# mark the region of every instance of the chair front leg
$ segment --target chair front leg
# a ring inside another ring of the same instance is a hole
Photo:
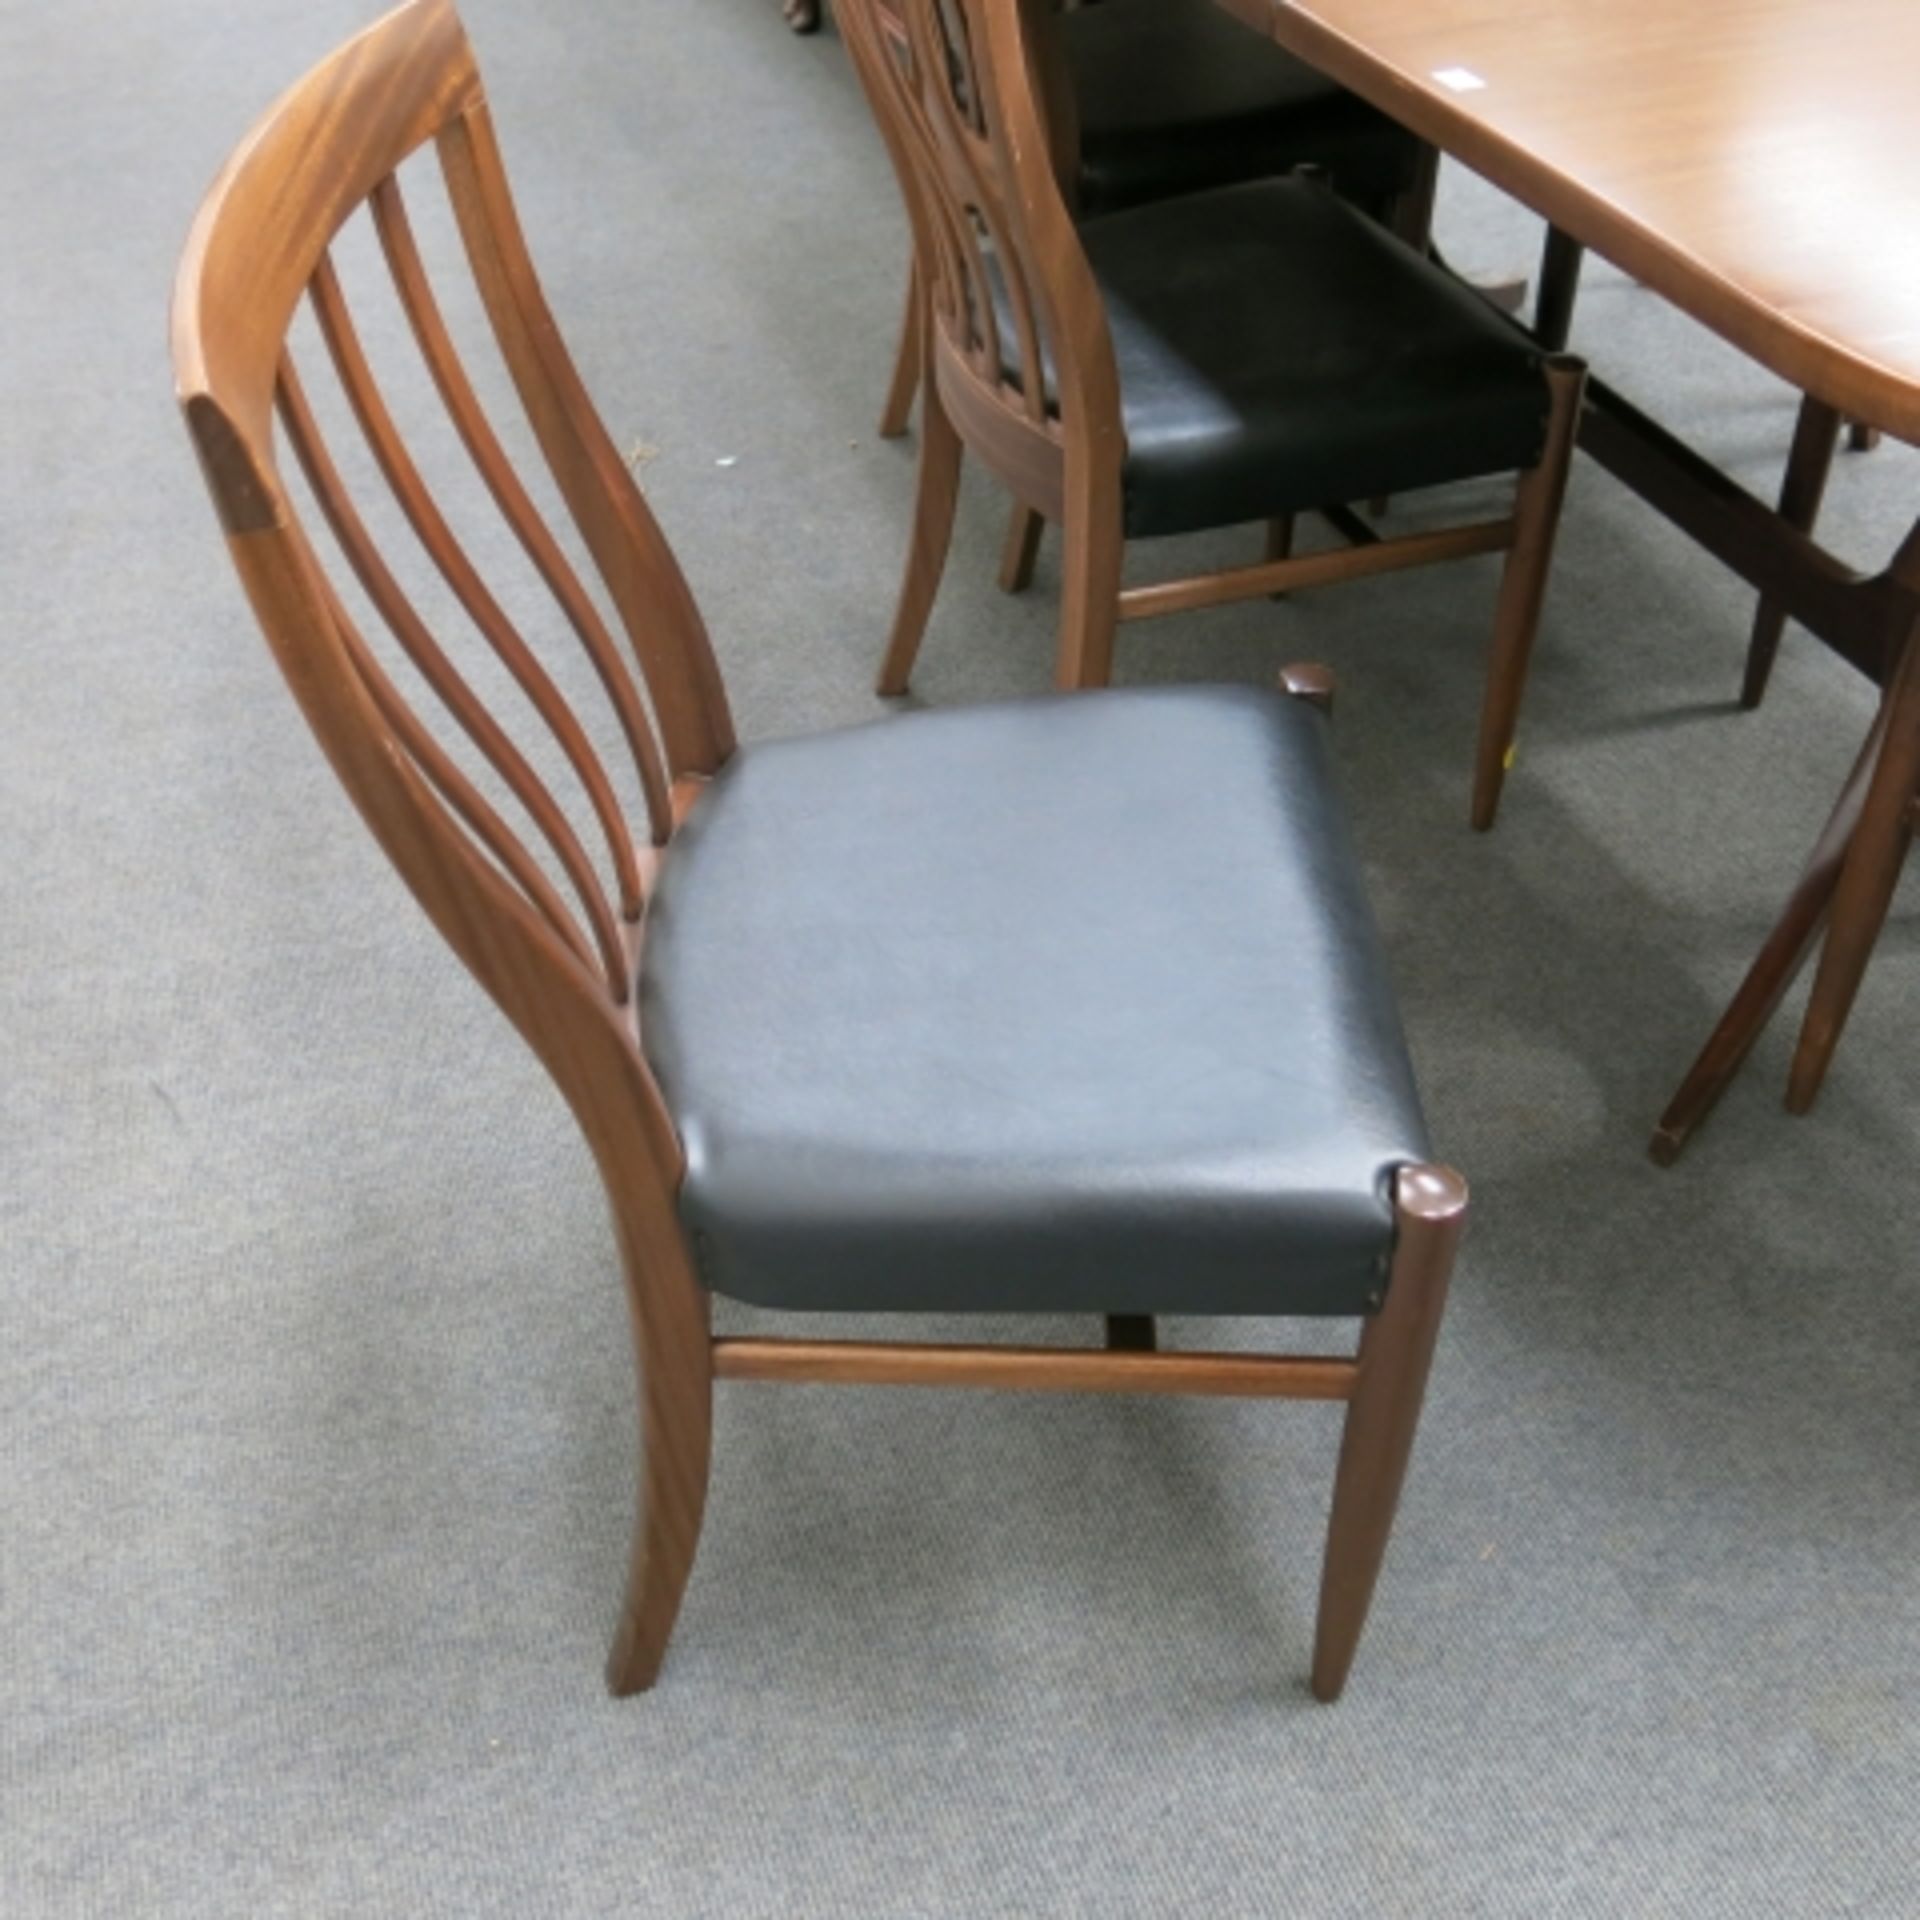
[[[1096,465],[1076,448],[1069,455],[1063,532],[1062,579],[1055,685],[1063,690],[1099,688],[1110,684],[1119,601],[1124,543],[1118,473]]]
[[[1445,1167],[1415,1166],[1401,1169],[1395,1186],[1396,1241],[1381,1308],[1365,1325],[1358,1352],[1358,1375],[1349,1404],[1339,1458],[1323,1570],[1311,1681],[1314,1697],[1329,1704],[1340,1696],[1365,1625],[1414,1440],[1456,1251],[1465,1223],[1469,1195],[1462,1176]]]
[[[1530,657],[1538,627],[1579,419],[1585,379],[1585,364],[1568,356],[1553,356],[1545,365],[1550,401],[1545,447],[1537,464],[1521,478],[1516,495],[1512,543],[1502,577],[1478,740],[1471,814],[1473,828],[1486,831],[1493,824],[1513,746]]]
[[[1031,584],[1045,527],[1044,516],[1017,500],[1012,507],[1002,551],[998,579],[999,588],[1010,595],[1024,592]]]

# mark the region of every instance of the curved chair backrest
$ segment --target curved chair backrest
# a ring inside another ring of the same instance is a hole
[[[837,16],[898,172],[929,294],[933,337],[928,363],[964,436],[1018,493],[1057,515],[1060,474],[1075,436],[1090,428],[1118,454],[1118,387],[1107,323],[1070,208],[1075,145],[1071,93],[1051,23],[1025,0],[842,0]],[[1034,369],[1050,369],[1052,396]]]
[[[317,67],[270,110],[219,175],[194,224],[176,281],[171,339],[179,395],[240,575],[287,679],[351,798],[427,913],[552,1071],[604,1161],[614,1152],[629,1183],[637,1147],[657,1170],[656,1200],[671,1195],[680,1151],[639,1051],[633,980],[645,889],[678,815],[734,749],[728,706],[701,619],[672,554],[586,395],[542,298],[516,221],[472,53],[451,0],[410,0]],[[332,263],[334,236],[364,204],[430,378],[490,495],[587,654],[622,744],[620,781],[638,786],[646,820],[636,834],[579,714],[508,618],[426,487],[369,368]],[[303,295],[370,452],[414,537],[541,721],[523,751],[435,638],[375,542],[322,437],[286,343]],[[416,248],[395,168],[430,143],[438,158],[468,264],[529,425],[625,633],[618,642],[513,468],[462,364]],[[297,512],[275,450],[275,415],[341,555],[407,656],[516,805],[517,830],[443,748],[354,624]],[[578,832],[534,765],[558,752],[587,799]]]

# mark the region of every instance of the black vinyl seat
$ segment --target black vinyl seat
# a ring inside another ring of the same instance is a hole
[[[1323,715],[1290,695],[1241,688],[1189,687],[1104,693],[899,717],[878,725],[741,749],[683,827],[650,912],[641,979],[641,1038],[687,1156],[680,1204],[704,1284],[734,1298],[791,1309],[1358,1315],[1377,1306],[1393,1241],[1392,1176],[1429,1150],[1397,1017],[1330,772]]]
[[[1310,179],[1247,183],[1107,217],[1082,229],[1086,252],[1103,295],[1118,368],[1127,453],[1123,471],[1125,530],[1129,538],[1183,532],[1533,466],[1542,454],[1551,402],[1540,350],[1463,283],[1421,258]]]
[[[1212,0],[1104,0],[1060,16],[1060,35],[1077,102],[1080,135],[1079,206],[1088,217],[1199,189],[1286,172],[1308,162],[1324,168],[1337,192],[1380,216],[1419,174],[1423,153],[1416,137],[1315,68],[1247,30]]]
[[[1124,532],[1129,539],[1182,533],[1530,467],[1541,457],[1551,405],[1541,350],[1461,280],[1420,257],[1310,177],[1223,187],[1085,222],[1080,234],[1103,300],[1115,356],[1126,456],[1122,469]],[[997,330],[1010,384],[1020,384],[1019,334],[997,269],[993,286]],[[1051,355],[1044,365],[1050,407],[1058,405]]]

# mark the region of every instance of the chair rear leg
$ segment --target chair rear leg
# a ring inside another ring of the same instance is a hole
[[[1001,556],[998,583],[1002,591],[1013,595],[1025,591],[1031,584],[1045,525],[1044,516],[1016,500],[1012,508]]]
[[[875,690],[883,696],[904,695],[945,566],[955,515],[963,446],[939,398],[934,380],[923,381],[920,461],[910,547],[896,616]]]
[[[1477,747],[1471,816],[1473,827],[1484,831],[1493,825],[1514,740],[1530,657],[1538,627],[1577,428],[1585,377],[1583,362],[1556,355],[1545,363],[1551,403],[1545,446],[1538,464],[1520,478],[1515,504],[1513,541],[1502,577]]]
[[[1093,485],[1078,490],[1070,481],[1063,529],[1062,582],[1055,684],[1063,690],[1105,687],[1111,677],[1124,545],[1117,492]]]
[[[1382,1308],[1365,1325],[1358,1353],[1358,1376],[1344,1426],[1325,1555],[1311,1681],[1313,1694],[1324,1703],[1339,1698],[1365,1624],[1412,1448],[1457,1246],[1465,1224],[1468,1198],[1465,1182],[1449,1168],[1420,1166],[1401,1169],[1395,1189],[1396,1243]]]
[[[712,1398],[711,1348],[707,1299],[690,1293],[672,1324],[649,1324],[639,1332],[641,1459],[638,1503],[625,1598],[607,1664],[607,1687],[621,1698],[653,1686],[675,1624],[700,1535],[709,1478]]]
[[[881,438],[897,438],[905,433],[922,377],[922,348],[927,324],[926,299],[916,258],[910,261],[901,329],[893,372],[877,430]]]

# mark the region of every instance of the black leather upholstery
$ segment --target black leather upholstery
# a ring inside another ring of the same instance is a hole
[[[1126,440],[1125,529],[1130,538],[1217,526],[1534,465],[1543,449],[1549,398],[1537,348],[1468,288],[1310,180],[1254,182],[1135,209],[1085,224],[1082,237],[1105,303],[1118,363]]]
[[[1330,774],[1323,717],[1289,696],[1232,687],[1101,692],[904,716],[855,730],[747,747],[722,772],[675,842],[650,911],[641,980],[641,1034],[688,1156],[681,1203],[706,1285],[751,1302],[796,1309],[1351,1314],[1376,1304],[1391,1239],[1390,1175],[1428,1150],[1396,1014]]]
[[[1228,16],[1214,0],[1105,0],[1060,16],[1064,49],[1078,104],[1081,137],[1080,212],[1088,217],[1183,192],[1288,172],[1304,162],[1320,165],[1339,192],[1377,212],[1409,185],[1418,165],[1419,143],[1394,121]]]

